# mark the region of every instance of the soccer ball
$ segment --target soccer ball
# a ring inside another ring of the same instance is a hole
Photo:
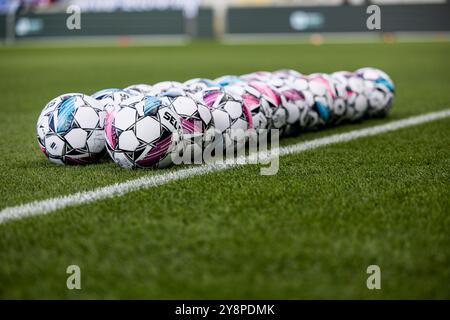
[[[373,68],[362,68],[355,71],[356,75],[362,78],[365,84],[365,90],[364,92],[368,100],[368,104],[367,115],[370,117],[383,117],[388,113],[392,105],[394,97],[395,89],[393,82],[387,74],[381,70]]]
[[[280,96],[282,105],[287,109],[286,127],[283,133],[285,135],[294,135],[300,133],[300,119],[303,113],[307,112],[308,106],[305,100],[305,98],[302,92],[296,90],[290,86],[284,86],[277,90]]]
[[[123,89],[125,91],[132,95],[146,95],[150,93],[153,87],[147,84],[133,84],[135,85],[131,85]]]
[[[280,96],[276,89],[267,84],[260,81],[250,81],[247,85],[257,90],[261,94],[261,98],[264,99],[269,106],[271,111],[269,118],[270,120],[268,125],[268,129],[276,129],[280,130],[280,136],[285,128],[287,123],[288,113],[286,107],[282,105],[282,101]]]
[[[328,124],[330,120],[331,112],[332,98],[326,85],[320,80],[316,78],[311,78],[307,76],[303,76],[292,82],[292,87],[296,90],[302,93],[308,106],[307,112],[300,118],[300,124],[302,128],[309,129],[316,128]]]
[[[183,84],[179,82],[175,81],[163,81],[153,85],[152,88],[148,94],[154,96],[160,95],[169,92],[176,94],[182,95],[186,95],[185,88]]]
[[[223,147],[227,148],[232,146],[237,149],[244,146],[246,139],[246,131],[252,127],[252,118],[251,113],[245,105],[242,99],[235,94],[220,87],[210,87],[198,93],[195,98],[211,109],[211,111],[216,131],[222,135]]]
[[[366,97],[364,93],[364,81],[353,73],[346,71],[341,71],[330,74],[334,80],[339,83],[344,87],[346,94],[346,112],[344,118],[350,122],[354,122],[358,121],[362,119],[366,113],[368,106],[368,102]]]
[[[345,120],[346,112],[346,102],[347,96],[344,85],[329,75],[324,73],[315,73],[310,75],[310,77],[322,82],[326,87],[328,92],[331,97],[330,113],[330,117],[329,124],[337,124]]]
[[[257,72],[253,72],[246,74],[244,74],[240,76],[241,79],[246,82],[255,81],[261,81],[263,82],[271,77],[272,77],[272,73],[267,71],[255,71]]]
[[[214,132],[210,133],[214,128],[214,123],[211,111],[208,107],[191,97],[167,93],[160,98],[164,104],[170,105],[176,112],[179,115],[183,131],[184,149],[184,154],[191,155],[190,159],[201,159],[201,157],[203,150],[212,140]]]
[[[214,82],[218,84],[219,86],[223,87],[240,83],[241,82],[243,82],[244,81],[237,76],[235,75],[225,75],[215,79]]]
[[[292,69],[281,69],[273,72],[272,71],[272,75],[278,78],[289,81],[293,81],[297,78],[301,77],[302,75],[302,74]]]
[[[183,151],[182,130],[180,118],[167,102],[158,97],[146,96],[140,96],[133,96],[121,103],[118,110],[112,113],[108,114],[105,122],[106,144],[107,151],[112,159],[123,168],[144,168],[165,167],[172,164],[172,157]]]
[[[241,79],[248,83],[252,82],[253,81],[257,81],[265,83],[274,88],[279,88],[286,85],[287,84],[286,80],[279,77],[274,74],[274,73],[266,71],[257,71],[259,72],[255,72],[247,74],[241,76]]]
[[[98,101],[91,97],[80,93],[71,93],[62,95],[52,100],[45,106],[38,119],[37,124],[37,137],[40,148],[50,161],[57,164],[86,164],[94,162],[100,158],[104,152],[104,126],[105,112],[102,105]]]
[[[263,99],[262,95],[259,91],[252,87],[244,83],[237,83],[239,84],[232,85],[225,87],[225,90],[234,94],[242,98],[244,104],[248,109],[251,113],[252,119],[252,126],[256,133],[260,133],[260,129],[266,129],[270,121],[271,115],[271,110],[269,104],[267,100]]]
[[[115,88],[106,88],[108,89],[103,89],[96,92],[90,96],[97,100],[101,100],[108,95],[114,92],[120,91],[123,89]]]
[[[105,89],[92,94],[92,97],[99,101],[102,105],[106,113],[112,112],[118,108],[121,102],[127,99],[133,95],[128,92],[120,89],[113,88],[111,89]]]
[[[194,94],[207,88],[217,86],[217,84],[211,80],[210,79],[202,78],[194,78],[184,82],[183,87],[184,85],[185,90],[189,92]]]

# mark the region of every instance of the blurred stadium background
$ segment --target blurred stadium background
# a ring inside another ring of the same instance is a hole
[[[150,44],[157,40],[166,42],[175,41],[189,41],[193,39],[218,39],[222,41],[310,41],[317,44],[327,41],[395,41],[425,39],[448,41],[450,28],[450,6],[447,0],[33,0],[32,0],[0,0],[0,38],[6,43],[34,40],[50,40],[79,41],[94,40],[113,41],[120,45],[127,45],[142,42]],[[371,3],[381,7],[381,30],[367,30],[366,21],[369,15],[366,10]],[[68,17],[67,8],[72,5],[77,5],[81,10],[81,29],[70,30],[65,26]]]

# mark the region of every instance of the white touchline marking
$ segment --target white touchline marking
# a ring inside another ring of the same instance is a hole
[[[35,201],[21,205],[5,208],[0,211],[0,223],[10,220],[48,213],[64,208],[87,203],[116,196],[120,196],[140,189],[154,187],[165,184],[169,182],[212,172],[222,171],[235,166],[243,165],[236,162],[232,164],[212,165],[203,165],[140,178],[99,188],[89,191],[80,192],[73,194],[42,200]],[[303,152],[305,151],[315,149],[319,147],[354,140],[359,138],[371,136],[404,128],[448,117],[450,117],[450,108],[442,111],[429,113],[400,120],[381,125],[328,136],[279,148],[279,156]],[[266,156],[264,151],[261,157]]]

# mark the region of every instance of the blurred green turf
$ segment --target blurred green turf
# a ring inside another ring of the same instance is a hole
[[[450,298],[450,120],[443,120],[413,128],[282,158],[279,174],[273,177],[260,176],[256,165],[171,183],[156,189],[142,190],[120,198],[72,208],[49,215],[0,224],[0,298],[396,298]],[[0,160],[0,199],[3,207],[88,189],[162,171],[126,171],[109,162],[85,167],[57,167],[46,161],[36,145],[34,126],[41,109],[51,98],[66,92],[91,93],[103,88],[170,80],[182,81],[194,77],[208,77],[282,68],[294,68],[304,73],[350,70],[365,66],[381,67],[393,77],[398,94],[391,114],[387,120],[374,120],[286,139],[285,144],[450,107],[450,43],[327,45],[266,45],[226,46],[210,43],[201,43],[182,47],[76,48],[0,47],[0,133],[0,150],[4,156]],[[75,292],[65,289],[65,268],[70,264],[80,264],[83,274],[83,290]],[[367,291],[365,268],[371,263],[382,267],[382,291]]]

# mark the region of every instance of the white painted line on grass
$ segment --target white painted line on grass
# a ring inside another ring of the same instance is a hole
[[[80,192],[74,194],[36,201],[17,206],[4,208],[0,213],[0,223],[14,219],[19,219],[30,216],[45,214],[68,207],[92,202],[103,199],[119,196],[141,189],[154,187],[174,181],[208,173],[225,170],[242,164],[235,164],[209,165],[203,165],[139,178],[125,182],[95,189],[90,191]],[[400,120],[381,125],[328,136],[279,148],[279,155],[285,155],[299,153],[309,150],[315,149],[319,147],[354,140],[359,138],[371,136],[444,118],[450,117],[450,109],[437,112],[429,113]],[[261,156],[266,156],[264,151]]]

